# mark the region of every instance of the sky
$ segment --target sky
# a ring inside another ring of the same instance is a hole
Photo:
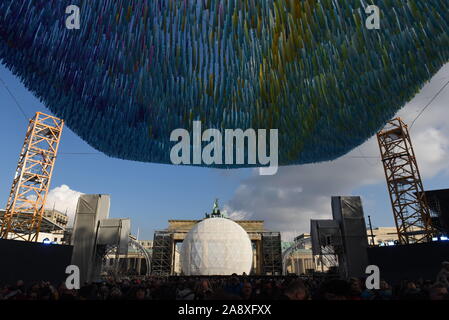
[[[395,226],[376,138],[372,137],[363,144],[344,156],[334,161],[306,165],[281,167],[275,176],[259,176],[257,169],[238,169],[228,170],[143,163],[111,158],[92,148],[66,126],[63,132],[58,156],[47,201],[47,207],[67,212],[72,222],[79,194],[109,194],[111,198],[110,218],[131,218],[132,234],[139,232],[139,239],[152,240],[154,230],[166,229],[168,219],[200,219],[212,209],[214,199],[218,197],[220,206],[233,219],[246,219],[265,220],[265,228],[272,231],[281,231],[283,240],[288,241],[298,234],[310,231],[310,219],[331,219],[331,196],[361,196],[365,215],[370,215],[374,227]],[[29,120],[38,111],[51,114],[44,104],[34,97],[10,71],[0,64],[0,209],[5,207]],[[432,103],[416,121],[410,131],[425,190],[449,188],[449,86]],[[397,113],[409,125],[449,80],[449,64],[447,64],[423,88],[419,94]],[[27,117],[20,112],[21,107]]]

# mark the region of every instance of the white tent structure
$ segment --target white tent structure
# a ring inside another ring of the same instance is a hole
[[[252,265],[253,254],[251,241],[246,231],[240,225],[229,219],[221,217],[212,217],[203,220],[193,227],[189,232],[183,242],[181,250],[181,266],[182,270],[185,275],[225,275],[250,273]]]

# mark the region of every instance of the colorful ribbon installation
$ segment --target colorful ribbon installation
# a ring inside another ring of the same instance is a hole
[[[177,128],[191,129],[193,120],[201,120],[204,128],[279,129],[279,164],[284,165],[309,163],[335,159],[362,143],[379,129],[449,60],[449,0],[143,0],[57,0],[1,0],[0,5],[0,59],[54,114],[65,119],[68,126],[92,146],[110,156],[147,162],[170,163],[170,132]],[[365,8],[373,3],[381,9],[380,30],[367,30]],[[65,8],[70,5],[80,6],[81,29],[67,30]],[[215,167],[244,167],[249,165],[224,165]]]

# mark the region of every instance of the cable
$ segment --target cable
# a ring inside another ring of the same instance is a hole
[[[378,159],[381,157],[377,156],[349,156],[346,158],[362,159]]]
[[[16,98],[10,90],[2,78],[0,76],[0,81],[6,89],[11,97],[13,99],[17,106],[20,111],[24,117],[27,122],[29,120],[29,118],[24,111],[20,104]],[[99,155],[102,153],[96,152],[78,152],[80,153],[72,152],[61,152],[60,155],[90,155],[90,154],[95,155]]]
[[[369,157],[365,156],[362,152],[360,148],[357,148],[357,149],[360,154],[362,159],[364,159],[364,160],[368,165],[372,167],[377,166],[375,165],[379,162],[372,163],[369,161],[368,160]],[[376,159],[379,157],[375,157]],[[373,158],[372,156],[371,158]]]
[[[413,121],[410,126],[410,130],[411,129],[416,121],[423,113],[433,102],[443,91],[449,84],[449,80],[436,94],[429,102],[420,112]]]
[[[26,121],[30,120],[29,119],[29,118],[26,114],[21,106],[18,101],[12,93],[6,84],[3,80],[4,79],[0,78],[0,83],[1,81],[3,85],[6,89],[12,98],[15,102],[18,108],[23,115]]]
[[[100,155],[103,153],[97,152],[61,152],[57,154],[61,155]]]
[[[449,84],[449,82],[448,80],[445,84],[434,96],[426,105],[415,118],[411,124],[410,126],[410,130],[412,128],[414,124],[417,120],[424,112],[435,100],[444,90]],[[360,149],[358,150],[361,155],[360,157],[355,156],[347,157],[350,158],[360,158],[365,160],[370,166],[374,166],[374,164],[372,164],[366,159],[373,158],[380,158],[378,157],[368,156],[364,156]],[[445,77],[441,79],[444,79],[448,77]]]

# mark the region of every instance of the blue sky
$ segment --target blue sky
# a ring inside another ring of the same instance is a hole
[[[67,184],[70,192],[111,194],[111,217],[131,217],[133,234],[140,228],[140,239],[152,239],[154,230],[166,228],[168,219],[198,219],[211,209],[214,198],[220,198],[220,203],[234,218],[265,219],[267,228],[292,234],[309,231],[309,219],[330,217],[330,195],[362,195],[366,215],[371,214],[374,226],[393,226],[393,219],[380,162],[377,158],[361,159],[360,155],[377,157],[379,153],[373,139],[344,157],[332,162],[283,168],[274,176],[258,176],[253,169],[224,170],[143,163],[110,158],[92,148],[65,126],[52,182],[51,189]],[[447,157],[449,153],[449,127],[446,123],[449,94],[444,92],[413,128],[412,139],[416,136],[415,147],[426,189],[449,188]],[[0,80],[0,149],[0,208],[5,206],[25,133],[27,122]],[[0,77],[6,84],[29,118],[37,111],[51,113],[22,84],[8,69],[0,64]],[[441,86],[443,80],[449,76],[449,69],[447,65],[422,92],[400,112],[406,121],[411,121],[420,109]],[[73,206],[73,201],[67,205],[63,193],[50,199],[61,202],[55,207]]]

